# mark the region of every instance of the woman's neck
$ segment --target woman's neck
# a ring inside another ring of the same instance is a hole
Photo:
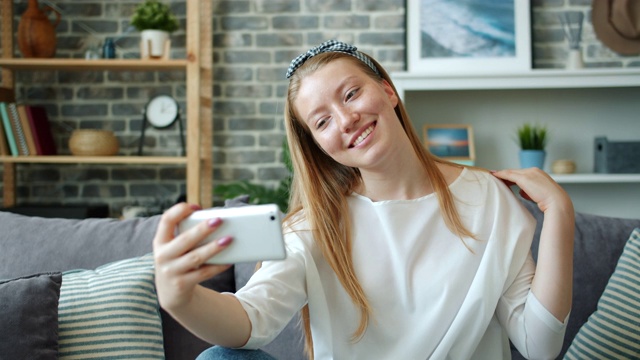
[[[404,200],[413,199],[425,196],[433,192],[433,189],[427,175],[425,168],[416,156],[406,156],[397,161],[391,162],[381,169],[369,170],[371,169],[361,169],[362,183],[355,191],[360,194],[374,201],[389,200]]]
[[[401,164],[393,169],[379,172],[361,171],[362,183],[354,190],[359,194],[365,196],[373,201],[394,200],[407,200],[419,198],[430,194],[434,192],[431,182],[424,167],[416,157],[416,161]],[[450,185],[459,177],[464,167],[439,163],[435,163],[439,171],[444,175],[446,183]]]

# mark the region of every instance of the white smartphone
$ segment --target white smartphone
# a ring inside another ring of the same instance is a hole
[[[286,256],[282,231],[280,210],[277,205],[273,204],[265,205],[252,205],[228,208],[215,208],[196,211],[189,217],[181,222],[178,227],[179,234],[205,220],[220,217],[223,221],[221,226],[203,241],[203,244],[228,235],[233,237],[231,244],[225,249],[208,260],[208,264],[231,264],[241,262],[248,262],[270,260],[283,260]]]

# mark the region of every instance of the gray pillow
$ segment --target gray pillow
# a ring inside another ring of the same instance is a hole
[[[94,269],[104,264],[146,254],[152,251],[152,241],[161,215],[144,218],[137,218],[125,220],[111,219],[86,219],[82,220],[26,216],[0,211],[0,278],[10,278],[48,271],[64,271],[76,269]],[[166,358],[186,359],[195,357],[210,345],[190,333],[162,309],[161,311]],[[201,285],[222,292],[231,292],[235,290],[234,271],[233,267],[223,273],[206,281]],[[247,196],[241,196],[225,200],[225,207],[229,207],[246,205]]]
[[[573,303],[571,313],[567,327],[561,356],[565,354],[569,346],[581,327],[596,310],[598,301],[614,271],[629,236],[633,229],[640,226],[640,219],[631,219],[615,218],[581,213],[577,212],[575,217],[574,260]],[[523,200],[523,203],[537,220],[537,226],[532,247],[533,257],[537,260],[537,252],[544,215],[535,204]],[[523,358],[516,351],[511,355],[514,360]]]
[[[13,278],[36,273],[77,269],[93,269],[101,265],[130,257],[141,256],[152,251],[152,241],[160,216],[127,220],[109,219],[74,219],[46,218],[26,216],[0,211],[0,249],[0,278]]]
[[[631,235],[616,266],[615,270],[598,302],[597,309],[580,329],[571,344],[564,359],[569,360],[607,358],[632,359],[640,357],[640,334],[638,330],[640,323],[640,313],[638,306],[640,299],[640,228],[636,228]]]
[[[72,358],[90,348],[91,355],[100,354],[101,358],[111,358],[134,359],[139,358],[164,360],[163,338],[162,325],[154,281],[155,277],[153,253],[140,257],[135,257],[103,265],[93,270],[78,269],[64,272],[58,307],[59,339],[59,355],[61,359]]]
[[[0,340],[0,353],[3,359],[57,359],[58,349],[58,303],[62,277],[61,272],[31,275],[24,277],[0,281]]]

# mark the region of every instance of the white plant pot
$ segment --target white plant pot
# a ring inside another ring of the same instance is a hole
[[[143,30],[141,33],[141,58],[160,58],[165,56],[164,52],[169,49],[166,45],[169,40],[169,33],[165,31],[157,30]]]

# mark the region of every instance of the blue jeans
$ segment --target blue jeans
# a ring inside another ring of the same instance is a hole
[[[215,346],[206,350],[199,355],[195,360],[222,360],[220,359],[229,360],[276,360],[273,356],[261,350],[232,349],[219,346]]]

